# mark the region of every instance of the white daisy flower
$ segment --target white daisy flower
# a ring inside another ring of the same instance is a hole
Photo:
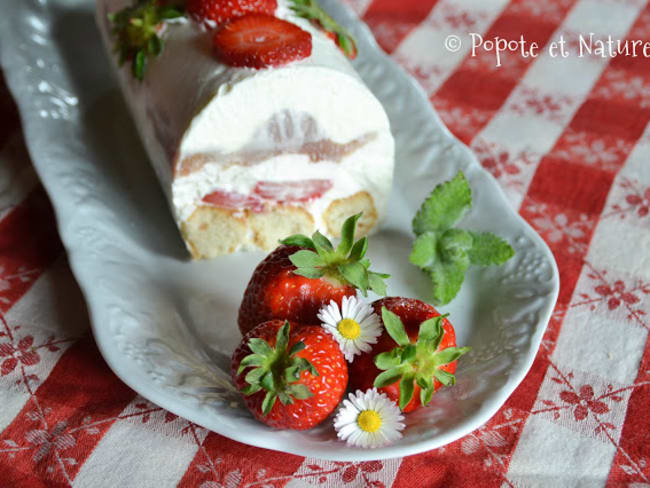
[[[318,315],[323,327],[335,337],[347,361],[352,362],[355,355],[371,351],[371,344],[376,344],[382,330],[378,316],[374,313],[370,305],[353,296],[343,298],[341,307],[333,300],[319,311]]]
[[[349,400],[343,400],[343,406],[339,410],[334,420],[334,426],[340,439],[346,441],[349,445],[367,448],[374,448],[386,445],[402,437],[401,431],[405,428],[404,418],[398,406],[383,393],[379,393],[375,387],[365,392],[358,390],[355,394],[349,393]]]

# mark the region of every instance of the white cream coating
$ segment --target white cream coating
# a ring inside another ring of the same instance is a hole
[[[295,17],[289,9],[287,0],[279,0],[276,16],[295,23],[312,34],[312,54],[308,58],[283,67],[261,70],[228,67],[218,62],[212,54],[211,38],[193,22],[176,22],[167,26],[164,36],[164,50],[160,57],[149,63],[143,83],[133,79],[128,66],[118,69],[118,77],[139,130],[178,223],[188,218],[204,196],[218,189],[248,194],[258,181],[284,181],[325,178],[333,181],[334,187],[322,198],[305,204],[304,208],[312,214],[319,228],[323,228],[321,214],[333,200],[365,190],[372,195],[380,215],[384,213],[392,180],[394,143],[390,132],[388,120],[380,104],[364,85],[345,57],[333,43],[308,21]],[[223,167],[217,158],[190,175],[174,175],[172,169],[175,161],[197,154],[227,155],[253,149],[272,150],[278,143],[265,136],[264,125],[273,117],[283,113],[312,117],[317,125],[319,137],[341,145],[370,134],[370,140],[338,162],[323,161],[312,163],[306,154],[286,154],[272,157],[255,165]],[[107,46],[112,46],[106,13],[118,11],[132,0],[99,0],[97,9],[100,28]]]

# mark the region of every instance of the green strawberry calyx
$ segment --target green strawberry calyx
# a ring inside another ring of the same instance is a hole
[[[250,338],[247,345],[253,353],[243,358],[239,366],[237,374],[242,374],[246,368],[251,368],[245,376],[245,380],[248,385],[241,390],[244,395],[251,395],[261,391],[266,392],[262,405],[262,414],[267,415],[271,410],[278,398],[283,405],[288,405],[294,403],[294,399],[304,400],[313,396],[313,394],[306,385],[298,382],[303,371],[307,371],[314,376],[319,376],[318,371],[308,359],[296,355],[305,348],[304,342],[298,341],[288,350],[290,327],[289,321],[285,323],[277,332],[275,345],[271,346],[268,342],[260,338]]]
[[[119,63],[121,67],[127,60],[131,62],[132,73],[135,78],[142,81],[149,58],[158,56],[162,52],[163,42],[160,36],[165,21],[183,17],[183,7],[157,0],[138,0],[133,4],[107,16],[112,24],[112,34],[115,39],[114,50],[119,56]]]
[[[319,25],[325,31],[331,33],[335,36],[337,44],[346,56],[351,59],[355,58],[357,54],[357,47],[354,39],[349,32],[338,23],[322,9],[317,0],[292,0],[291,10],[297,15],[312,21]]]
[[[429,403],[435,390],[435,379],[447,387],[455,384],[455,376],[439,368],[453,362],[469,351],[469,347],[453,347],[437,350],[444,336],[443,321],[447,315],[442,315],[426,320],[420,324],[417,341],[413,344],[408,337],[401,319],[397,315],[386,308],[382,306],[382,320],[390,337],[399,345],[393,349],[379,354],[374,359],[376,367],[384,372],[375,377],[374,386],[380,388],[387,386],[399,381],[399,407],[403,410],[413,399],[415,384],[420,385],[420,402],[424,406]]]
[[[318,231],[313,234],[311,238],[300,234],[291,236],[281,241],[284,245],[297,246],[304,248],[288,257],[297,269],[292,272],[298,275],[313,279],[325,278],[343,285],[350,285],[360,290],[365,297],[369,289],[381,296],[386,296],[386,285],[383,281],[391,275],[370,271],[370,261],[364,257],[368,247],[368,240],[365,236],[355,242],[354,237],[357,222],[362,214],[360,213],[350,217],[343,222],[340,244],[335,248],[329,239]]]

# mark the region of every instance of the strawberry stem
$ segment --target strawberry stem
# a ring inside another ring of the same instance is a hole
[[[298,275],[313,279],[325,278],[337,284],[352,286],[359,289],[365,297],[369,289],[381,296],[386,296],[386,286],[384,282],[390,275],[369,270],[370,261],[364,258],[368,248],[368,240],[366,236],[354,242],[356,224],[363,213],[359,213],[348,218],[343,224],[341,232],[341,240],[336,249],[327,237],[317,231],[310,238],[301,234],[290,236],[280,242],[286,245],[299,246],[304,248],[288,257],[297,268],[293,272]]]
[[[119,53],[119,65],[124,64],[127,60],[131,61],[131,65],[133,76],[140,81],[143,79],[149,57],[157,57],[162,51],[163,43],[158,34],[165,20],[177,18],[183,16],[182,7],[171,4],[163,5],[157,0],[137,0],[136,4],[124,8],[118,12],[109,14],[109,19],[113,26],[111,32],[115,39],[114,52]]]
[[[290,327],[289,322],[285,322],[283,326],[278,330],[274,347],[264,340],[259,338],[251,338],[247,344],[253,353],[243,358],[238,369],[238,374],[242,374],[247,368],[251,368],[245,376],[245,381],[249,384],[241,391],[246,395],[251,395],[260,391],[265,390],[266,394],[262,404],[262,412],[265,416],[271,411],[277,398],[284,405],[292,404],[294,399],[303,400],[314,395],[305,385],[298,382],[303,371],[308,371],[315,376],[320,375],[311,362],[305,358],[295,356],[306,347],[302,341],[297,342],[287,351],[289,341]]]
[[[384,372],[375,377],[374,387],[381,388],[400,381],[399,388],[400,392],[399,405],[402,410],[410,403],[414,394],[414,383],[421,387],[420,402],[424,406],[429,403],[435,390],[434,378],[445,386],[455,385],[455,375],[438,368],[442,366],[454,362],[461,356],[469,351],[469,347],[452,347],[437,351],[445,333],[442,324],[447,315],[437,316],[422,322],[419,327],[418,338],[415,344],[411,344],[401,319],[397,315],[386,308],[382,306],[382,320],[388,333],[399,346],[391,350],[378,354],[374,360],[376,367]]]

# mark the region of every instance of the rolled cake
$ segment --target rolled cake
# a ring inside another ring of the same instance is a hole
[[[186,18],[166,24],[163,31],[164,48],[160,56],[149,61],[143,81],[135,80],[128,66],[118,67],[117,55],[111,55],[123,93],[184,240],[193,258],[208,258],[241,250],[270,249],[276,246],[279,239],[294,233],[310,234],[316,229],[331,237],[337,237],[343,220],[356,212],[364,212],[357,230],[366,234],[379,222],[385,212],[391,187],[394,161],[394,144],[387,117],[380,103],[366,87],[336,44],[308,20],[296,16],[289,8],[289,0],[279,0],[275,16],[295,24],[312,34],[312,52],[307,58],[281,66],[264,69],[236,68],[220,63],[212,53],[210,32]],[[107,16],[130,4],[132,0],[97,0],[97,19],[107,50],[112,51],[111,24]]]

